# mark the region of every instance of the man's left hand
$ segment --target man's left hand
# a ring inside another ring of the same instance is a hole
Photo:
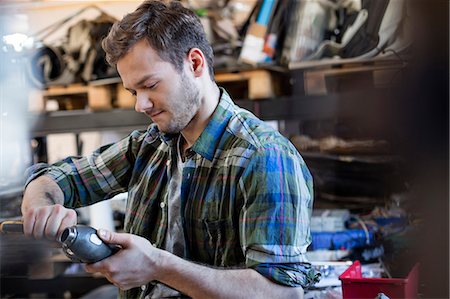
[[[148,240],[139,236],[125,233],[116,233],[101,229],[97,233],[103,241],[110,244],[118,245],[122,247],[117,253],[103,260],[96,263],[86,265],[86,271],[90,273],[100,272],[112,283],[121,289],[126,290],[146,284],[151,281],[155,280],[157,272],[160,250],[152,246]]]

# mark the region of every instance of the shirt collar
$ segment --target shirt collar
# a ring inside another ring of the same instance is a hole
[[[214,154],[219,144],[221,137],[224,132],[233,113],[235,106],[228,93],[223,88],[219,87],[221,92],[221,96],[219,103],[207,125],[192,147],[191,150],[199,154],[205,158],[211,161],[213,160]],[[148,137],[153,140],[159,138],[164,142],[169,145],[173,143],[175,139],[181,133],[171,134],[163,133],[158,129],[157,125],[153,124],[148,128]]]
[[[159,140],[163,142],[168,145],[170,145],[174,142],[175,138],[176,137],[180,135],[180,133],[172,133],[170,134],[161,132],[158,127],[155,123],[153,123],[148,127],[147,132],[146,141],[150,143],[152,143],[157,140]]]
[[[192,147],[192,150],[207,159],[211,161],[213,160],[214,154],[221,140],[221,137],[226,129],[228,122],[232,115],[235,107],[228,93],[222,88],[220,88],[221,93],[221,97],[219,103],[214,112],[210,120],[205,128],[201,134]]]

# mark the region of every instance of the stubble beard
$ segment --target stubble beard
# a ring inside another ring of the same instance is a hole
[[[164,131],[169,134],[178,133],[188,126],[197,113],[199,109],[201,101],[200,97],[200,93],[195,84],[182,72],[181,79],[181,83],[180,88],[177,93],[178,101],[174,101],[173,104],[172,111],[173,119],[169,121],[167,128]]]

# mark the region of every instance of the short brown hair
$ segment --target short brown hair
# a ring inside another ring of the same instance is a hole
[[[115,67],[119,59],[128,52],[130,48],[142,39],[146,39],[149,44],[154,48],[162,59],[173,64],[176,69],[181,72],[183,67],[183,60],[191,48],[199,48],[205,55],[212,81],[214,77],[213,68],[213,51],[208,41],[203,27],[199,19],[195,13],[185,7],[178,1],[172,1],[168,3],[155,0],[147,0],[140,5],[134,12],[126,15],[122,20],[115,23],[111,28],[106,38],[102,41],[102,46],[106,54],[106,60],[111,66]]]

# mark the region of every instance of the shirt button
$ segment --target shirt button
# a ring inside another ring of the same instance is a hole
[[[160,205],[161,209],[165,208],[166,205],[165,202],[161,202]]]
[[[140,287],[142,291],[145,291],[146,289],[146,285],[143,285]]]

